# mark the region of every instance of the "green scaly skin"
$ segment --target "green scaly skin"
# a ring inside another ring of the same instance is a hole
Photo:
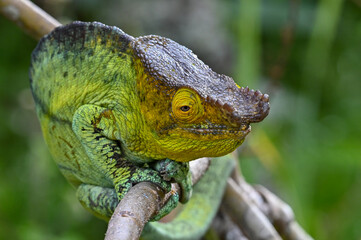
[[[109,219],[116,205],[134,184],[144,181],[150,181],[169,191],[171,182],[179,183],[182,190],[181,196],[175,194],[152,220],[157,220],[168,213],[176,206],[178,201],[185,203],[190,199],[192,189],[188,162],[201,157],[213,157],[222,156],[232,151],[242,143],[245,137],[250,131],[250,123],[260,121],[267,116],[269,109],[268,96],[246,88],[241,88],[229,77],[215,73],[189,50],[169,39],[156,36],[132,37],[115,27],[111,27],[98,23],[75,22],[66,26],[57,28],[41,40],[33,53],[30,71],[31,88],[44,137],[52,155],[62,173],[77,190],[77,197],[84,207],[100,218]],[[226,170],[222,178],[226,179],[229,175]]]
[[[179,213],[175,219],[167,223],[162,223],[154,222],[147,224],[142,234],[142,240],[151,240],[155,239],[160,240],[192,240],[199,239],[204,235],[216,214],[222,198],[228,178],[235,165],[233,159],[229,156],[222,157],[213,159],[209,168],[206,173],[194,187],[193,195],[183,210]]]

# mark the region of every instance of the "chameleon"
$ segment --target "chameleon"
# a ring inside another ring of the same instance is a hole
[[[269,114],[269,95],[239,86],[230,77],[216,73],[204,63],[189,49],[167,38],[154,35],[133,37],[116,27],[108,26],[98,22],[75,22],[58,27],[41,39],[32,54],[29,73],[31,90],[45,141],[58,167],[67,180],[75,187],[77,198],[84,207],[98,217],[108,220],[119,202],[134,184],[146,181],[152,182],[167,191],[171,189],[171,182],[177,182],[181,188],[181,194],[173,193],[170,199],[151,220],[156,221],[166,215],[180,202],[195,206],[192,201],[205,202],[206,195],[223,184],[219,178],[227,179],[233,165],[231,161],[222,158],[214,160],[204,183],[198,186],[200,193],[192,189],[189,162],[202,157],[218,157],[226,155],[240,146],[251,129],[250,124],[262,121]],[[154,221],[147,229],[152,233],[163,227]],[[215,200],[216,196],[211,196],[210,201]]]

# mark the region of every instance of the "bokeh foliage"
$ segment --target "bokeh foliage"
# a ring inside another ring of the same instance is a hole
[[[64,23],[74,20],[97,21],[118,26],[131,35],[157,34],[171,38],[190,48],[216,71],[232,76],[241,85],[259,89],[271,95],[271,112],[264,122],[256,125],[242,148],[240,159],[243,171],[248,181],[265,185],[291,205],[302,226],[317,239],[361,239],[361,129],[360,125],[361,111],[361,4],[359,0],[282,1],[278,0],[197,0],[192,1],[142,0],[104,1],[94,0],[42,1],[34,1]],[[88,214],[76,200],[74,191],[61,175],[47,152],[34,111],[27,75],[31,52],[37,43],[4,18],[0,17],[0,223],[0,239],[102,239],[107,225]]]

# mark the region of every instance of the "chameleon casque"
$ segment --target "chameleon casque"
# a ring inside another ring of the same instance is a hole
[[[179,201],[184,203],[189,200],[192,190],[189,168],[189,161],[202,157],[218,157],[229,153],[242,144],[246,135],[250,132],[250,123],[258,122],[264,119],[269,111],[269,102],[268,95],[246,88],[241,88],[229,77],[215,73],[187,48],[169,39],[153,35],[134,38],[117,28],[98,23],[74,22],[68,25],[59,27],[41,39],[32,55],[30,71],[31,88],[44,137],[52,155],[62,173],[77,190],[77,197],[83,206],[99,217],[109,219],[117,204],[134,184],[144,181],[151,181],[169,192],[171,180],[180,184],[182,191],[181,196],[174,194],[153,220],[157,220],[171,211]],[[229,174],[233,165],[229,160],[217,159],[213,163],[205,177],[206,184],[199,183],[199,194],[196,187],[192,197],[202,205],[206,205],[207,193],[213,194],[211,188],[222,188]],[[203,222],[195,216],[186,219],[186,215],[174,225],[179,226],[193,220]],[[220,194],[208,197],[209,201],[218,200],[209,204],[218,204],[223,191],[216,189]],[[199,238],[192,232],[187,229],[190,238]],[[162,228],[161,223],[153,223],[155,228]],[[185,207],[192,206],[192,199]],[[202,223],[192,224],[195,228]],[[179,239],[188,239],[184,235]],[[218,208],[212,205],[208,208]]]

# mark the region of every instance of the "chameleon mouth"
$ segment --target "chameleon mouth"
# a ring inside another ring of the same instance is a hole
[[[226,138],[230,138],[243,139],[251,130],[251,126],[248,124],[244,124],[239,128],[230,128],[224,125],[208,127],[201,126],[197,126],[185,128],[182,129],[189,132],[202,135],[216,135],[223,136]]]
[[[251,127],[249,123],[243,123],[240,127],[236,128],[237,127],[231,127],[224,125],[203,125],[185,126],[181,127],[175,124],[162,129],[157,133],[162,134],[167,134],[171,131],[178,129],[185,131],[192,134],[205,137],[210,140],[213,138],[216,139],[234,139],[240,141],[244,139],[251,131]]]

